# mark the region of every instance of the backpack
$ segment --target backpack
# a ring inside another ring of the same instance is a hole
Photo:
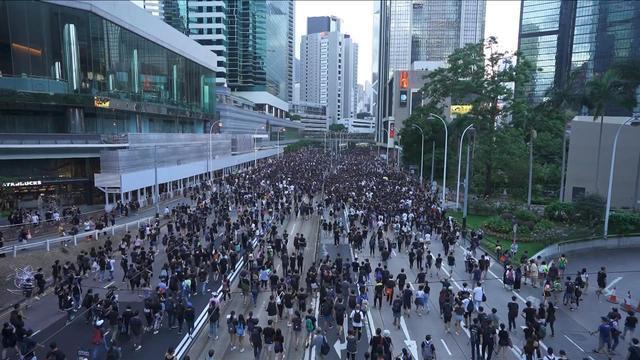
[[[480,335],[478,327],[474,326],[471,326],[469,330],[470,332],[470,337],[471,341],[475,343],[479,343],[480,337]]]
[[[326,355],[330,352],[331,348],[327,341],[326,337],[323,336],[323,341],[320,350],[322,355]]]
[[[474,310],[475,309],[473,301],[469,300],[466,307],[466,311],[469,313],[472,313]]]
[[[424,340],[421,344],[421,348],[422,356],[424,360],[432,360],[434,356],[434,345],[425,341]]]
[[[540,339],[544,339],[546,336],[546,327],[544,325],[540,325],[538,328],[538,329],[537,333],[540,338]]]
[[[397,313],[401,311],[401,306],[400,301],[394,301],[393,305],[392,306],[392,311]]]
[[[315,326],[312,319],[311,318],[307,318],[305,321],[305,326],[306,330],[310,333],[314,331],[315,330]]]
[[[354,314],[353,321],[356,323],[360,323],[362,320],[362,316],[361,311],[356,311]]]

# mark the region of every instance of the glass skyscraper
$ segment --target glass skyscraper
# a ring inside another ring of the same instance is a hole
[[[267,10],[266,37],[267,54],[266,59],[266,90],[273,95],[285,101],[291,101],[293,96],[293,67],[294,45],[294,2],[292,1],[266,1]]]
[[[555,85],[561,87],[566,83],[570,73],[576,72],[576,78],[583,82],[588,80],[598,73],[603,73],[618,61],[634,58],[640,58],[640,2],[619,0],[602,1],[588,0],[569,1],[565,0],[522,0],[519,48],[523,56],[530,60],[539,71],[534,75],[533,81],[526,85],[522,85],[522,91],[533,104],[543,101],[546,92]],[[611,107],[608,112],[609,115],[621,115],[627,112]]]

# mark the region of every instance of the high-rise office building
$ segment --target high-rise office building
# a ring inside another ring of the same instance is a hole
[[[335,16],[321,16],[317,17],[307,17],[307,34],[310,34],[324,32],[334,32],[332,31],[341,32],[341,19]]]
[[[266,90],[271,94],[285,101],[292,101],[293,97],[294,53],[294,43],[295,31],[294,26],[295,15],[294,0],[285,1],[270,0],[266,1],[267,11],[266,42],[267,46],[266,67],[266,73],[267,77]]]
[[[482,40],[484,36],[484,25],[486,4],[484,0],[469,0],[465,1],[451,0],[411,0],[411,28],[410,32],[411,52],[411,63],[427,64],[427,67],[432,68],[445,63],[448,56],[455,50],[462,47],[468,43],[476,43]],[[395,71],[403,68],[394,68]],[[397,21],[405,21],[403,18]],[[418,65],[419,68],[425,65]]]
[[[321,32],[302,36],[300,49],[301,63],[300,101],[325,105],[327,106],[327,117],[329,125],[355,114],[357,103],[357,58],[358,48],[349,35],[336,32]]]
[[[604,1],[530,0],[522,0],[521,11],[519,49],[524,57],[532,61],[535,67],[541,69],[534,74],[534,80],[522,86],[522,91],[533,104],[544,100],[545,94],[554,85],[561,87],[565,85],[571,73],[576,72],[576,81],[585,82],[598,73],[603,73],[618,61],[640,57],[640,2],[617,0]],[[607,115],[627,115],[628,111],[609,105]]]
[[[160,17],[165,22],[216,54],[217,63],[216,80],[216,85],[224,87],[227,83],[227,30],[226,1],[222,0],[143,0],[143,3],[136,2],[152,15]]]
[[[293,99],[293,73],[295,5],[293,0],[280,1],[276,0],[261,1],[257,0],[143,0],[142,5],[151,14],[161,17],[165,22],[192,38],[217,55],[218,62],[217,85],[226,86],[235,91],[246,92],[266,92],[285,102]]]
[[[447,57],[457,49],[469,43],[477,43],[483,40],[486,6],[486,0],[380,0],[374,4],[374,48],[378,57],[373,63],[375,67],[373,81],[376,101],[374,105],[377,127],[376,138],[382,140],[385,136],[383,131],[385,119],[391,116],[390,105],[383,102],[384,99],[390,99],[386,85],[395,71],[408,70],[432,70],[445,64]]]

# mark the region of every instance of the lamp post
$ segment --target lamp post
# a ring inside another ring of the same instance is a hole
[[[448,128],[445,120],[441,117],[435,114],[429,113],[430,118],[436,118],[440,120],[443,124],[445,132],[444,160],[443,178],[442,189],[442,205],[444,209],[446,203],[445,194],[446,184],[447,162],[448,140]]]
[[[159,194],[158,173],[157,152],[157,145],[154,145],[154,199],[156,210],[156,214],[159,214],[160,211],[159,206]]]
[[[530,133],[529,146],[529,167],[528,190],[527,205],[529,209],[531,205],[532,196],[532,192],[533,158],[533,140],[537,137],[537,133],[536,131],[532,129]]]
[[[431,188],[432,185],[434,180],[435,162],[435,141],[432,141],[432,155],[431,168],[430,179],[430,183],[429,187]]]
[[[262,125],[258,127],[257,126],[254,132],[254,167],[257,167],[257,140],[256,135],[257,137],[257,131],[260,129],[265,129],[265,127],[266,126]]]
[[[471,150],[471,141],[468,141],[467,146],[467,150],[466,167],[464,185],[464,197],[463,220],[463,226],[462,224],[463,233],[465,233],[467,221],[468,209],[468,193],[470,181],[469,177],[470,177]],[[464,130],[471,129],[470,136],[475,136],[475,129],[471,126]],[[464,138],[464,132],[463,135]]]
[[[286,128],[282,128],[277,131],[277,142],[278,154],[278,158],[280,158],[280,133],[286,131]]]
[[[420,185],[424,184],[423,183],[423,167],[424,163],[423,159],[424,155],[424,134],[423,129],[416,124],[414,124],[411,126],[419,130],[421,134],[421,148],[420,167]]]
[[[212,123],[209,130],[209,157],[207,163],[207,172],[209,173],[211,182],[213,180],[212,159],[212,133],[213,129],[216,124],[219,124],[219,127],[222,127],[222,124],[220,120],[219,120]],[[210,165],[211,162],[211,167]]]
[[[466,127],[462,133],[460,140],[459,148],[458,165],[457,181],[456,190],[456,209],[459,209],[459,191],[460,185],[461,165],[461,161],[463,142],[465,134],[468,130],[473,129],[473,124],[472,124],[467,127]],[[465,186],[465,191],[466,189],[466,184]]]
[[[603,236],[606,241],[608,234],[609,216],[611,203],[612,185],[613,178],[615,165],[616,152],[618,139],[620,132],[623,127],[628,124],[635,127],[640,126],[640,113],[634,113],[634,115],[618,127],[616,134],[614,138],[612,154],[611,159],[610,171],[608,183],[607,198],[605,214],[605,218]]]
[[[562,154],[561,177],[561,184],[559,198],[560,202],[564,201],[565,188],[566,166],[566,151],[567,141],[570,135],[569,125],[565,127],[563,138]]]

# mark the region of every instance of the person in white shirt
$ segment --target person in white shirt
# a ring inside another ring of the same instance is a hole
[[[352,322],[352,325],[358,339],[359,341],[362,335],[362,330],[364,319],[365,314],[361,309],[359,304],[357,304],[355,309],[353,310],[349,316]]]
[[[481,304],[483,299],[484,292],[480,282],[478,282],[476,286],[473,290],[472,297],[473,295],[474,306],[476,310],[477,311]]]

